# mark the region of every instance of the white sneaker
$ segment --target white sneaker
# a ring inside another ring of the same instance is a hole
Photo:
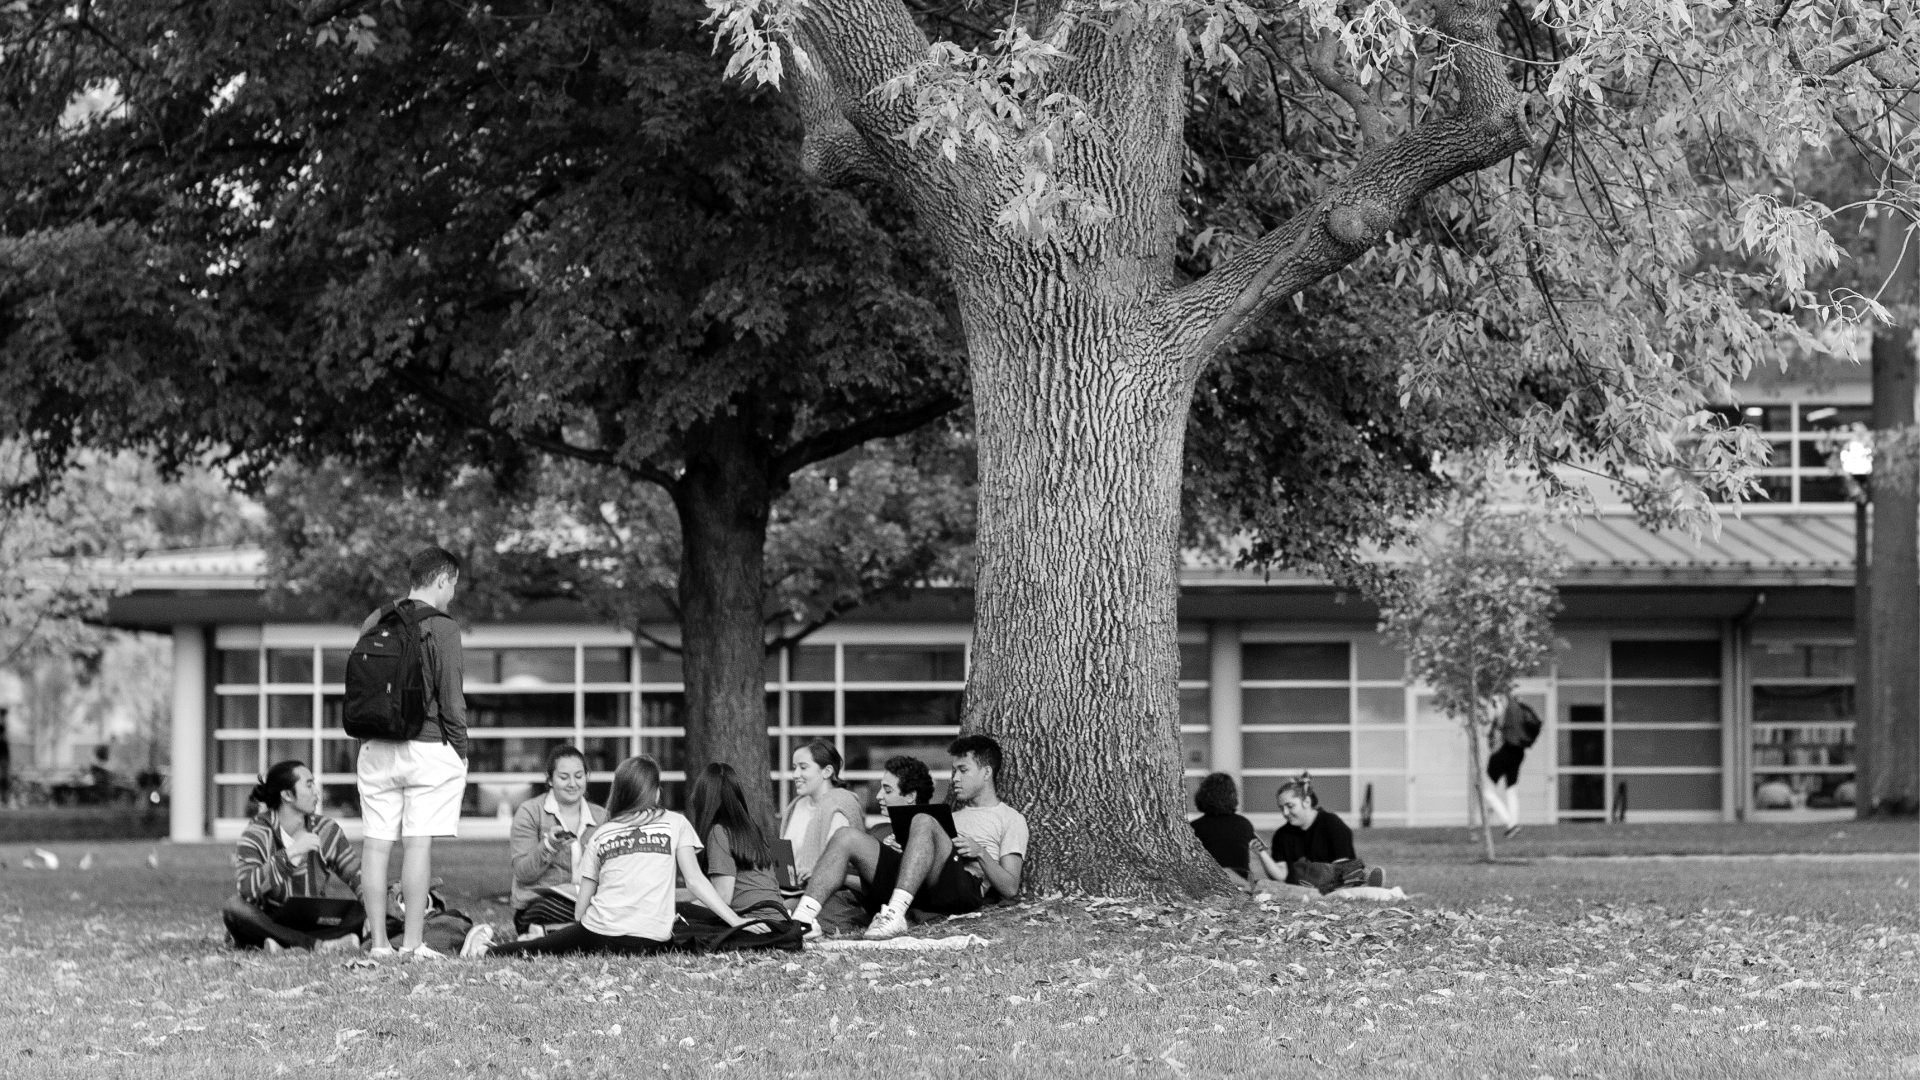
[[[368,956],[373,959],[388,959],[397,957],[400,953],[391,946],[373,946],[369,949]]]
[[[803,941],[813,942],[822,940],[825,936],[823,927],[818,921],[805,924],[808,928],[803,937]]]
[[[268,937],[263,944],[264,951],[270,955],[279,955],[285,951],[285,947],[275,939]]]
[[[474,926],[465,937],[459,955],[463,958],[474,958],[484,955],[494,940],[494,930],[489,924],[481,923]]]
[[[358,936],[350,934],[343,937],[319,942],[315,947],[315,952],[356,951],[360,950],[360,940]]]
[[[869,940],[887,940],[906,934],[910,928],[903,910],[899,910],[891,906],[883,906],[864,932],[863,937]]]
[[[545,937],[547,932],[545,924],[529,924],[529,928],[516,939],[520,941],[526,941],[535,940]]]
[[[410,950],[402,950],[402,955],[410,959],[427,960],[442,960],[447,959],[447,955],[435,951],[423,943]]]

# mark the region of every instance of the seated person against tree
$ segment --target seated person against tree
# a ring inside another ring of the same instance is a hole
[[[704,842],[705,871],[718,897],[741,916],[788,919],[775,875],[773,846],[765,828],[753,815],[732,765],[713,762],[694,780],[686,807],[695,832]]]
[[[1333,812],[1321,809],[1319,799],[1306,776],[1283,785],[1277,792],[1278,806],[1288,822],[1273,833],[1272,853],[1259,849],[1257,836],[1250,847],[1258,857],[1263,876],[1292,885],[1311,886],[1324,893],[1343,887],[1383,885],[1383,873],[1377,868],[1368,870],[1356,855],[1351,829]]]
[[[1197,837],[1211,856],[1234,876],[1237,883],[1245,887],[1251,874],[1250,863],[1251,848],[1257,843],[1257,835],[1251,822],[1238,813],[1238,792],[1233,777],[1216,771],[1202,781],[1195,793],[1195,803],[1202,815],[1189,822]]]
[[[935,787],[930,771],[923,761],[905,755],[897,755],[885,761],[875,800],[883,812],[893,806],[930,804]],[[833,891],[811,923],[826,932],[837,933],[865,927],[871,919],[864,903],[864,890],[858,875],[849,875],[844,886]],[[884,820],[867,829],[869,835],[896,851],[900,849],[890,820]]]
[[[894,806],[931,804],[934,792],[934,781],[926,764],[918,759],[907,755],[896,755],[886,760],[880,780],[876,801],[883,812]],[[888,844],[898,850],[899,844],[893,837],[893,827],[890,820],[873,825],[867,832],[876,839]]]
[[[888,939],[906,932],[908,908],[939,914],[962,914],[979,909],[990,893],[1007,900],[1018,896],[1029,831],[1023,815],[1000,801],[994,784],[1003,760],[998,742],[985,735],[965,735],[953,741],[947,749],[953,760],[952,788],[958,808],[952,813],[957,835],[950,838],[932,815],[922,814],[913,818],[909,834],[897,851],[858,829],[846,828],[834,833],[815,868],[813,878],[792,917],[799,922],[816,923],[821,906],[845,874],[856,873],[865,886],[865,908],[875,914],[864,935],[870,939]]]
[[[578,892],[577,869],[592,830],[607,819],[605,808],[586,802],[587,766],[581,750],[565,744],[553,749],[546,758],[546,796],[527,799],[515,811],[509,838],[513,873],[511,900],[515,930],[520,936],[541,935],[547,927],[572,924]]]
[[[675,918],[675,874],[682,876],[692,895],[731,927],[746,923],[714,890],[695,858],[703,846],[688,818],[660,806],[660,769],[650,757],[638,756],[624,760],[616,771],[607,806],[608,820],[595,830],[585,846],[579,872],[580,890],[575,911],[577,922],[534,938],[495,945],[493,928],[476,924],[463,944],[461,956],[588,953],[647,954],[671,948]]]
[[[295,919],[292,911],[282,911],[291,898],[326,898],[328,876],[338,879],[357,896],[361,883],[360,856],[334,820],[318,815],[320,789],[311,771],[300,761],[285,761],[275,764],[250,794],[260,811],[244,830],[233,857],[238,894],[228,900],[222,911],[224,924],[237,946],[278,952],[285,948],[330,950],[358,948],[365,919],[364,907],[356,900],[341,900],[337,912],[319,919]],[[303,925],[288,926],[281,918]]]

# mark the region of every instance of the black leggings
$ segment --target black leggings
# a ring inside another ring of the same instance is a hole
[[[601,935],[577,923],[550,931],[540,938],[494,945],[487,951],[492,956],[537,955],[554,955],[578,953],[612,953],[624,955],[647,955],[670,949],[672,940],[657,940],[638,937]]]

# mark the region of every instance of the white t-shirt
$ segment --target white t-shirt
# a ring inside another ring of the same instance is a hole
[[[1003,803],[990,807],[963,807],[953,813],[956,832],[977,842],[986,851],[986,857],[996,862],[1008,854],[1026,855],[1029,839],[1029,830],[1024,816],[1012,807]],[[986,874],[977,860],[967,860],[962,866],[984,882]]]
[[[594,933],[610,936],[629,936],[661,941],[671,938],[675,911],[675,886],[678,851],[684,847],[697,852],[704,847],[687,818],[674,811],[659,811],[634,820],[606,822],[593,832],[579,870],[579,877],[597,882],[596,891],[581,924]]]

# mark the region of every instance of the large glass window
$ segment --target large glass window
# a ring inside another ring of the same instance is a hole
[[[1803,641],[1755,641],[1750,650],[1752,677],[1752,809],[1761,816],[1850,809],[1855,805],[1855,696],[1851,642]]]
[[[641,749],[656,753],[665,771],[670,805],[680,796],[682,724],[678,657],[662,649],[577,644],[537,645],[463,649],[470,743],[465,813],[500,816],[538,790],[547,753],[560,744],[581,747],[588,755],[591,782],[602,794],[618,761]],[[347,647],[332,641],[308,645],[221,648],[217,655],[215,776],[217,809],[222,818],[245,814],[247,793],[261,770],[282,759],[302,759],[320,775],[326,811],[342,817],[359,813],[354,788],[357,744],[341,731]],[[634,683],[636,665],[643,672],[660,678],[645,686]]]
[[[921,759],[942,782],[950,767],[945,747],[959,731],[969,647],[961,641],[937,642],[830,643],[810,642],[786,649],[770,669],[768,721],[769,751],[773,757],[778,798],[783,802],[793,796],[791,760],[795,750],[816,738],[831,742],[844,758],[846,778],[870,799],[886,759],[899,753]]]
[[[1756,476],[1765,498],[1774,503],[1838,503],[1850,499],[1845,479],[1830,465],[1837,433],[1870,421],[1870,406],[1811,402],[1727,406],[1716,410],[1726,423],[1755,427],[1772,450],[1766,465]]]
[[[1556,692],[1559,713],[1555,746],[1559,768],[1558,813],[1561,820],[1600,820],[1617,810],[1623,797],[1628,812],[1719,811],[1722,803],[1721,645],[1717,639],[1643,640],[1584,641],[1560,656]]]
[[[1385,820],[1403,819],[1406,809],[1407,737],[1405,659],[1397,650],[1372,635],[1346,640],[1296,641],[1246,641],[1242,647],[1242,728],[1243,806],[1252,814],[1273,815],[1278,787],[1303,772],[1310,773],[1323,807],[1348,816],[1367,804]]]

